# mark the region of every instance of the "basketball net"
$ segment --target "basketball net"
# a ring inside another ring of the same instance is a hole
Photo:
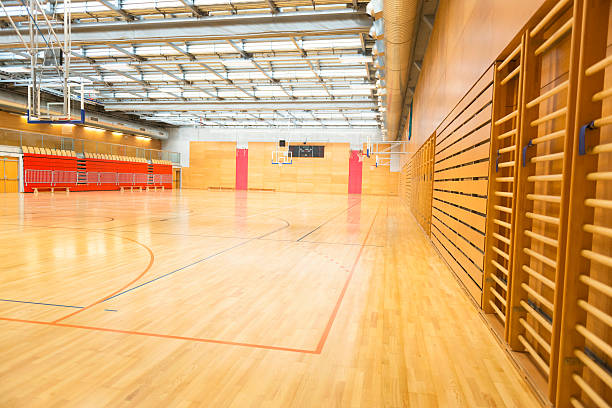
[[[360,150],[358,156],[358,160],[359,162],[363,162],[365,155],[363,152],[363,150]]]

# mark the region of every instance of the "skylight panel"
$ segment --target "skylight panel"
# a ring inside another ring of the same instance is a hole
[[[223,90],[225,91],[220,91],[218,92],[218,96],[224,98],[243,98],[248,96],[242,92],[238,90]]]
[[[253,0],[231,0],[233,1],[227,0],[195,0],[194,4],[197,5],[206,6],[231,5],[232,3],[236,4],[240,3],[244,4],[245,3],[258,3],[261,1]]]
[[[259,41],[255,42],[246,42],[244,46],[245,51],[250,52],[266,52],[289,51],[296,51],[295,45],[290,41]]]
[[[109,76],[104,76],[104,81],[109,82],[134,82],[133,80],[121,75],[107,75]]]
[[[359,38],[344,38],[346,39],[316,40],[304,40],[302,43],[302,48],[306,50],[329,49],[348,49],[361,48],[361,42]]]
[[[119,57],[124,56],[126,55],[114,49],[106,48],[88,48],[90,49],[86,49],[84,55],[90,57],[94,58],[107,57]]]
[[[129,64],[121,63],[108,63],[110,64],[105,64],[99,65],[103,68],[107,70],[122,71],[128,71],[132,69],[133,69]]]
[[[241,59],[242,58],[239,58],[235,59],[224,59],[219,61],[224,65],[229,68],[252,68],[254,67],[253,63],[249,60]]]
[[[183,97],[188,98],[210,98],[212,97],[208,94],[200,91],[184,91],[182,95]],[[211,93],[213,93],[214,94],[215,93],[211,91]]]
[[[186,80],[195,81],[220,81],[220,78],[216,75],[212,73],[208,72],[203,72],[199,73],[188,73],[184,76]],[[223,77],[223,73],[219,73],[222,75]]]
[[[0,70],[9,73],[25,73],[29,72],[29,71],[28,67],[24,66],[0,66]]]
[[[130,93],[122,92],[118,92],[114,94],[114,97],[119,98],[133,98],[135,99],[139,97],[135,95]]]
[[[151,98],[164,99],[173,99],[177,97],[169,93],[163,92],[154,91],[148,93],[147,96]]]
[[[181,55],[178,51],[173,48],[169,46],[140,46],[136,48],[135,53],[141,56],[155,56],[176,55]]]
[[[272,76],[276,79],[298,79],[315,78],[315,74],[309,70],[299,70],[287,71],[283,70],[281,71],[277,71],[273,72]]]
[[[255,96],[260,97],[284,97],[287,95],[281,90],[267,90],[265,91],[255,91]]]
[[[369,90],[365,89],[337,89],[329,91],[335,96],[368,96],[371,94]]]
[[[15,54],[11,52],[0,52],[0,59],[22,60],[27,58],[23,56],[18,54]]]
[[[309,89],[305,90],[295,90],[293,91],[293,95],[299,97],[307,97],[324,96],[328,96],[327,92],[323,89]]]
[[[350,69],[342,69],[328,70],[324,69],[319,71],[319,75],[323,77],[333,77],[337,78],[344,77],[367,77],[367,72],[365,68],[352,68]]]
[[[258,80],[267,79],[265,75],[259,71],[255,71],[253,72],[229,72],[228,74],[228,78],[232,80]]]

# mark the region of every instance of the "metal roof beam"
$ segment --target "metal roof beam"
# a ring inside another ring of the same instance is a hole
[[[240,47],[233,41],[228,39],[227,42],[243,57],[241,58],[247,59],[247,60],[252,58],[252,54],[246,52],[243,48],[244,47]]]
[[[127,20],[132,21],[133,21],[137,18],[135,16],[118,7],[117,7],[110,2],[106,0],[97,0],[97,1],[116,13],[122,16]]]
[[[269,7],[272,14],[275,14],[279,12],[280,11],[276,5],[273,0],[266,0],[267,3]]]
[[[72,25],[71,41],[74,46],[89,44],[132,43],[179,41],[184,42],[194,40],[200,41],[257,38],[321,35],[337,35],[367,33],[371,26],[371,19],[366,13],[349,9],[336,10],[291,12],[274,15],[267,14],[249,15],[214,16],[203,19],[186,18],[146,19],[135,21],[128,24],[124,22],[78,23]],[[23,47],[20,38],[13,29],[0,29],[0,48],[7,49]],[[28,29],[23,28],[20,32],[27,35]],[[58,33],[61,41],[63,34]]]
[[[248,92],[241,87],[237,85],[232,81],[228,78],[223,76],[215,70],[207,65],[197,60],[197,58],[192,54],[178,46],[170,42],[166,43],[177,51],[185,56],[191,60],[191,61],[196,63],[203,68],[212,73],[225,82],[239,90],[251,98],[258,99],[256,96]]]
[[[191,101],[189,102],[168,102],[140,103],[136,104],[132,103],[111,103],[105,104],[105,110],[110,111],[141,112],[160,111],[219,111],[223,110],[234,111],[238,109],[245,110],[336,110],[344,109],[351,110],[376,110],[376,102],[369,100],[363,100],[359,101],[353,100],[344,101],[336,100],[332,101],[328,100],[261,100],[256,102],[248,101],[238,101],[231,101],[217,102],[213,101],[200,103]]]
[[[189,8],[195,17],[203,17],[208,15],[208,13],[203,11],[199,10],[191,0],[179,0],[182,4]]]

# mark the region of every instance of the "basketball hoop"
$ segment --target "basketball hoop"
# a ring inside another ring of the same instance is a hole
[[[358,160],[359,162],[363,162],[365,156],[363,152],[363,150],[360,150],[358,154]]]
[[[290,165],[292,164],[292,152],[288,150],[276,150],[272,152],[272,159],[271,163],[274,165],[278,165],[282,166],[283,164]]]

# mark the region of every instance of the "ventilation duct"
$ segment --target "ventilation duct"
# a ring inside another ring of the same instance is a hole
[[[385,52],[384,41],[380,40],[376,40],[374,45],[372,51],[373,54],[378,56],[380,57],[385,55]]]
[[[383,14],[383,0],[373,0],[367,5],[366,10],[367,14],[368,14],[376,19],[382,18]]]
[[[418,0],[384,0],[383,16],[384,20],[384,32],[386,68],[384,77],[386,82],[387,96],[386,126],[388,139],[396,140],[398,136],[404,98],[408,83],[413,39],[415,30],[416,17],[418,13]]]
[[[377,40],[380,40],[384,38],[384,20],[382,19],[377,19],[379,20],[375,20],[369,32],[369,35],[373,38]]]

